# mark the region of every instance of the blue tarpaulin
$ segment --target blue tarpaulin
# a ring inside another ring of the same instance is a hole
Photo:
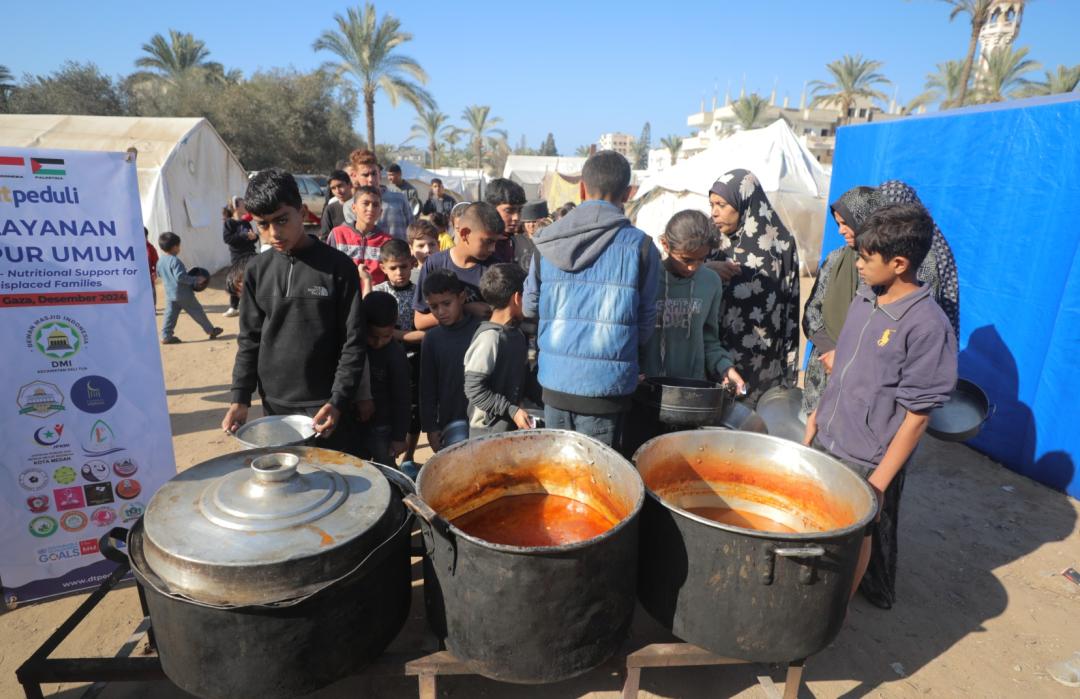
[[[961,320],[959,374],[983,387],[996,411],[970,445],[1017,471],[1058,490],[1080,497],[1080,477],[1075,470],[1080,450],[1080,96],[1067,95],[957,110],[838,129],[830,202],[852,187],[899,179],[914,187],[953,249],[959,272]],[[823,255],[844,244],[831,217],[826,222]]]

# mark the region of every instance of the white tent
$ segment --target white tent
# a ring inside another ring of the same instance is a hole
[[[628,210],[637,226],[657,240],[672,215],[685,208],[709,212],[708,189],[719,176],[732,169],[743,168],[755,173],[784,223],[796,239],[803,273],[815,273],[819,260],[830,175],[796,136],[785,121],[779,120],[768,127],[735,133],[697,155],[678,162],[675,166],[645,178]]]
[[[247,185],[247,176],[240,163],[207,120],[200,118],[165,118],[44,115],[0,115],[0,146],[122,152],[134,147],[138,150],[137,167],[143,221],[154,244],[159,233],[172,231],[182,238],[181,258],[188,267],[202,267],[214,272],[229,264],[229,251],[222,239],[221,211],[230,196],[243,194]]]
[[[587,158],[577,157],[508,155],[502,176],[520,184],[525,190],[527,199],[532,200],[543,198],[541,188],[544,178],[548,173],[555,172],[566,175],[579,175]]]

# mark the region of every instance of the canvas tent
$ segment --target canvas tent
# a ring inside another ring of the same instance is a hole
[[[230,196],[243,194],[247,184],[247,176],[239,161],[206,119],[45,115],[0,115],[0,146],[124,152],[133,147],[138,150],[137,169],[143,221],[153,243],[161,232],[170,231],[177,233],[183,241],[180,257],[188,267],[202,267],[214,272],[229,264],[229,252],[222,239],[221,211]]]
[[[782,119],[767,127],[738,132],[666,170],[646,177],[641,183],[637,193],[627,210],[636,225],[657,240],[671,216],[684,208],[709,212],[708,189],[719,176],[732,169],[745,168],[756,175],[784,223],[796,238],[803,273],[816,272],[820,253],[830,176]]]
[[[532,200],[542,198],[543,194],[541,190],[545,176],[549,173],[559,173],[569,175],[579,175],[587,158],[575,157],[511,155],[507,159],[502,176],[520,184],[525,190],[527,199]]]

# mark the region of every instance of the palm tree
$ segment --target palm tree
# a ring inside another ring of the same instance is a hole
[[[1045,82],[1033,83],[1024,91],[1024,96],[1038,96],[1069,93],[1074,91],[1080,83],[1080,65],[1070,67],[1059,65],[1056,72],[1045,71],[1046,78]]]
[[[436,163],[440,137],[445,139],[453,127],[448,125],[449,116],[435,109],[417,111],[417,116],[411,131],[410,140],[414,138],[427,138],[430,159],[429,167],[433,169],[437,167]]]
[[[444,139],[449,148],[449,152],[450,156],[453,156],[455,152],[455,147],[465,133],[463,129],[450,125],[444,131]]]
[[[916,98],[917,106],[939,101],[939,109],[946,109],[962,106],[961,99],[962,85],[963,61],[949,60],[937,64],[938,72],[928,74],[925,85],[926,90],[923,94]]]
[[[827,64],[826,68],[832,75],[834,81],[830,83],[818,80],[811,82],[813,98],[812,106],[819,106],[825,104],[834,104],[839,107],[842,121],[846,122],[850,120],[849,114],[856,100],[861,97],[883,100],[887,99],[886,95],[874,87],[878,85],[887,85],[892,83],[877,71],[883,66],[882,62],[864,59],[860,53],[854,56],[846,55],[837,61]]]
[[[508,137],[505,130],[494,128],[497,124],[501,123],[501,118],[490,116],[490,106],[484,105],[472,105],[467,107],[461,115],[467,127],[462,131],[470,136],[472,146],[475,150],[477,169],[483,168],[483,159],[485,139],[494,135],[501,135],[504,139]]]
[[[741,127],[746,131],[755,128],[766,116],[769,105],[768,101],[757,94],[753,93],[748,96],[739,98],[732,106],[733,113]]]
[[[586,145],[581,145],[576,148],[575,153],[575,157],[584,157],[586,158],[590,156],[592,149],[592,144],[584,144]]]
[[[675,164],[679,150],[681,149],[682,142],[682,138],[676,135],[670,135],[661,139],[661,145],[669,151],[671,160],[671,165]]]
[[[173,87],[194,76],[199,76],[209,80],[225,79],[225,71],[221,64],[207,60],[210,54],[203,41],[197,39],[190,33],[184,33],[170,28],[168,40],[162,34],[155,34],[148,43],[142,45],[142,51],[148,54],[135,60],[136,66],[150,70],[137,72],[136,77]]]
[[[955,102],[957,106],[965,104],[968,88],[970,83],[973,64],[980,33],[989,19],[991,0],[941,0],[952,7],[949,17],[950,22],[962,14],[967,14],[970,19],[971,30],[968,47],[960,78],[959,91]]]
[[[375,143],[374,109],[376,93],[381,89],[395,108],[402,98],[418,110],[435,108],[434,99],[421,85],[428,83],[428,75],[413,58],[396,52],[398,47],[412,40],[412,34],[400,31],[400,22],[388,13],[378,22],[374,5],[365,2],[363,9],[349,7],[345,17],[337,13],[334,18],[338,30],[325,30],[313,44],[313,51],[327,50],[337,56],[338,62],[327,62],[323,67],[339,76],[351,75],[359,85],[364,102],[368,145],[373,148]]]
[[[1010,46],[1005,45],[994,50],[988,55],[985,70],[981,74],[975,90],[976,100],[981,103],[1005,101],[1023,96],[1030,88],[1032,82],[1023,77],[1026,73],[1042,68],[1038,62],[1026,58],[1029,50],[1025,47],[1014,51]]]

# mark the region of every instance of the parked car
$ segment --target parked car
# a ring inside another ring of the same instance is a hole
[[[309,213],[307,224],[318,225],[327,199],[325,190],[317,181],[316,176],[308,175],[294,175],[298,185],[303,202],[307,206]]]

